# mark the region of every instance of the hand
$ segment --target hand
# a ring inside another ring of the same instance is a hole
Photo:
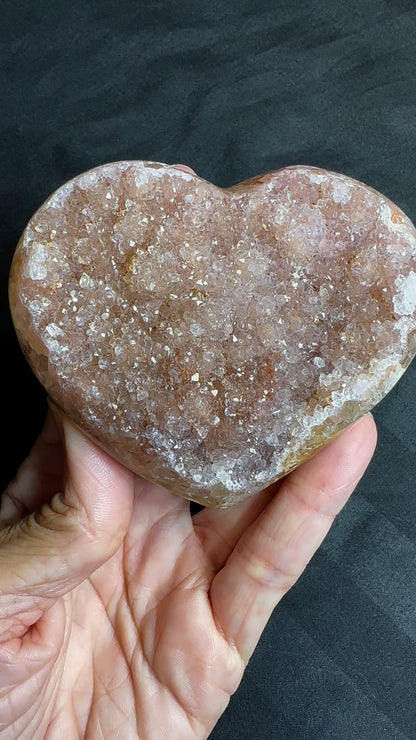
[[[246,664],[274,607],[299,577],[365,470],[375,447],[375,424],[368,414],[280,483],[230,510],[203,510],[191,518],[189,503],[127,471],[92,444],[63,416],[58,426],[50,412],[46,425],[32,451],[3,496],[0,513],[0,738],[25,740],[84,737],[153,740],[193,740],[207,737],[239,684]]]

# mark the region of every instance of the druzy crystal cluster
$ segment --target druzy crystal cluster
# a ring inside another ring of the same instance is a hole
[[[12,266],[10,289],[12,316],[23,351],[51,398],[99,445],[131,469],[185,497],[213,506],[228,506],[260,490],[298,465],[322,444],[377,403],[397,381],[416,351],[416,232],[407,217],[381,194],[349,177],[306,166],[289,167],[224,190],[177,168],[152,162],[118,162],[96,168],[73,179],[53,194],[31,219],[19,243]]]

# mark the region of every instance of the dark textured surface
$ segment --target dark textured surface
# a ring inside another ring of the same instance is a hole
[[[0,116],[1,214],[1,339],[5,361],[3,414],[8,431],[2,473],[5,485],[42,424],[44,396],[19,353],[7,311],[7,273],[15,243],[30,216],[56,186],[81,171],[106,161],[131,158],[187,163],[204,177],[225,186],[265,171],[300,162],[340,171],[364,181],[382,191],[416,221],[416,158],[415,0],[363,0],[293,3],[271,0],[202,3],[198,0],[171,2],[26,2],[2,2],[0,33],[2,111]],[[412,740],[416,735],[416,500],[416,434],[415,411],[416,369],[414,364],[376,413],[381,440],[369,472],[306,573],[273,615],[241,686],[211,737],[215,740],[379,740]]]

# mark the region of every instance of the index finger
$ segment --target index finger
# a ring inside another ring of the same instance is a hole
[[[247,662],[274,608],[288,590],[292,587],[327,534],[335,517],[345,504],[364,472],[374,452],[376,441],[376,428],[372,415],[366,415],[340,435],[331,443],[285,479],[277,495],[242,536],[222,569],[213,580],[210,595],[214,615],[218,625],[229,643],[235,646],[243,660]]]

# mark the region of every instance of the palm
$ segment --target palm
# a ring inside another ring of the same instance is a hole
[[[81,736],[100,737],[100,728],[106,726],[109,733],[106,705],[110,702],[113,711],[112,722],[122,737],[165,738],[191,739],[205,737],[221,714],[242,676],[243,664],[236,650],[230,647],[215,625],[207,592],[216,568],[203,551],[199,538],[194,532],[188,504],[159,490],[152,492],[157,501],[149,507],[145,522],[138,504],[123,547],[87,581],[82,584],[71,599],[71,616],[76,629],[66,652],[61,725],[65,717],[65,702],[70,710],[80,702],[70,695],[74,685],[79,698],[78,680],[82,674],[84,698],[82,711],[77,718],[77,728]],[[80,673],[79,657],[85,650],[85,643],[92,645],[92,651],[84,657],[85,664]]]
[[[12,696],[6,696],[5,726],[8,738],[103,737],[195,740],[207,737],[241,680],[243,671],[272,609],[302,571],[367,464],[374,447],[374,428],[368,416],[342,446],[341,438],[281,484],[279,492],[271,489],[229,510],[203,510],[191,518],[189,503],[126,472],[103,456],[110,468],[111,486],[103,482],[101,453],[93,452],[99,460],[99,473],[89,477],[81,463],[71,487],[82,488],[85,476],[101,490],[102,513],[87,517],[93,532],[84,552],[89,553],[98,540],[120,542],[108,558],[94,555],[87,566],[78,546],[65,559],[64,573],[37,579],[35,603],[14,620],[7,614],[7,599],[0,644],[0,697],[13,684]],[[50,431],[38,444],[5,497],[0,515],[7,532],[29,512],[38,509],[62,484],[62,460]],[[30,502],[26,484],[31,477]],[[25,573],[18,581],[32,578]],[[94,568],[94,557],[102,561]],[[92,516],[101,522],[90,524]],[[90,571],[82,577],[84,567]]]

